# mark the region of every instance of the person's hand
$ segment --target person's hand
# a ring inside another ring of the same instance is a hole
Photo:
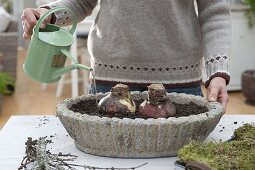
[[[228,100],[228,95],[226,86],[226,82],[224,78],[218,77],[214,77],[210,82],[209,86],[207,88],[207,92],[206,96],[209,101],[217,101],[222,104],[223,107],[226,112],[226,108],[229,98]]]
[[[22,20],[23,30],[24,31],[23,36],[24,39],[30,39],[33,33],[33,29],[37,22],[39,18],[49,10],[50,9],[44,8],[28,8],[24,10],[22,16],[21,15]],[[45,28],[46,24],[51,22],[51,16],[50,16],[45,19],[40,27],[43,28]]]

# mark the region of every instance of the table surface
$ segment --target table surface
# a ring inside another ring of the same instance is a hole
[[[57,117],[53,116],[12,116],[5,125],[0,132],[0,164],[1,170],[10,170],[18,168],[22,159],[25,154],[25,143],[28,137],[32,137],[33,139],[37,139],[40,137],[48,136],[54,143],[47,145],[47,149],[50,149],[52,153],[70,153],[79,156],[74,163],[84,165],[108,168],[111,167],[117,167],[121,168],[128,167],[133,167],[145,163],[149,163],[138,170],[149,170],[153,169],[162,170],[166,170],[181,169],[174,165],[176,157],[159,158],[143,159],[130,159],[110,158],[91,155],[82,152],[76,148],[72,140],[62,125]],[[239,127],[245,123],[255,122],[255,115],[224,115],[219,123],[215,129],[208,137],[206,141],[222,141],[230,139],[232,135],[234,130]]]

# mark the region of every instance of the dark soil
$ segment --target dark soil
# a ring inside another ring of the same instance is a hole
[[[78,112],[82,114],[95,115],[102,117],[109,117],[128,118],[132,118],[130,119],[138,118],[142,118],[146,119],[149,117],[145,117],[139,114],[138,110],[136,112],[136,114],[122,113],[117,114],[113,115],[108,115],[104,113],[98,112],[97,105],[96,101],[92,99],[88,99],[90,100],[82,100],[72,105],[69,109],[73,111],[74,112]],[[177,113],[175,117],[180,117],[185,116],[196,115],[202,113],[204,113],[208,111],[207,107],[203,106],[196,105],[195,103],[191,102],[187,104],[181,104],[175,103],[173,102],[176,108],[176,113]],[[144,101],[142,100],[134,100],[134,103],[135,101],[137,108],[136,106],[137,110],[139,107],[138,106]]]

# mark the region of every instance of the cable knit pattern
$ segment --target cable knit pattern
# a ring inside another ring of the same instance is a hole
[[[230,51],[231,31],[230,6],[229,0],[197,0],[198,10],[198,15],[196,14],[193,0],[101,0],[100,7],[100,11],[92,27],[89,35],[88,44],[89,52],[92,58],[92,65],[95,70],[97,80],[108,81],[134,83],[161,83],[170,85],[183,84],[190,84],[200,81],[202,77],[201,70],[201,60],[204,56],[206,63],[207,85],[215,75],[223,77],[229,82],[229,71],[228,67]],[[68,7],[74,11],[79,21],[86,16],[90,15],[98,0],[60,0],[49,4],[50,7],[59,6],[64,6]],[[70,23],[70,16],[64,11],[56,14],[58,24],[63,25]]]

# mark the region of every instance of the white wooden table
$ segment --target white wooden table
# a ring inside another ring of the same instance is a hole
[[[86,165],[101,167],[133,167],[145,163],[149,163],[137,170],[151,170],[155,169],[160,170],[168,170],[181,169],[174,165],[176,157],[159,158],[147,159],[128,159],[110,158],[91,155],[82,152],[77,149],[74,145],[73,140],[69,136],[57,117],[53,116],[12,116],[5,125],[0,132],[0,170],[13,170],[18,168],[22,159],[24,155],[25,149],[25,143],[28,137],[32,137],[33,139],[37,139],[40,137],[49,136],[47,137],[54,136],[50,138],[54,143],[47,145],[48,149],[50,149],[52,153],[70,153],[79,156],[75,163],[79,164]],[[213,141],[225,140],[230,139],[232,135],[234,130],[245,123],[255,122],[255,115],[225,115],[221,120],[215,129],[208,137],[206,140],[207,141],[215,140]]]

